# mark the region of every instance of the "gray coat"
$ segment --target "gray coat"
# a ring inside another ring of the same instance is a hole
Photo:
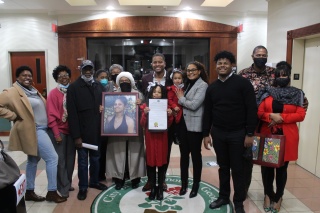
[[[139,131],[139,136],[112,136],[108,137],[106,157],[106,173],[107,177],[113,177],[121,179],[124,179],[125,168],[126,158],[126,141],[128,141],[128,160],[129,174],[131,180],[136,178],[145,176],[146,174],[145,158],[144,141],[142,129],[140,126]],[[139,92],[139,98],[143,100],[143,95]],[[137,90],[133,90],[130,92],[138,92]]]
[[[203,104],[205,97],[206,90],[208,86],[209,85],[205,82],[200,78],[199,78],[192,87],[185,97],[180,97],[178,103],[183,106],[183,114],[186,125],[188,131],[197,132],[201,132],[202,130],[202,120],[204,107]]]

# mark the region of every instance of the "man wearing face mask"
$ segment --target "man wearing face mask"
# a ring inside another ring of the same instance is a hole
[[[102,85],[94,80],[93,76],[94,72],[94,64],[89,60],[84,60],[80,66],[81,76],[74,82],[70,85],[67,91],[67,101],[68,121],[70,129],[70,134],[74,140],[78,155],[78,165],[79,191],[77,197],[80,200],[85,200],[87,195],[87,187],[94,188],[100,190],[104,190],[108,187],[98,182],[99,166],[99,158],[100,156],[99,151],[89,149],[82,147],[83,143],[100,146],[100,139],[101,119],[100,106],[102,103],[102,93],[104,89]],[[90,163],[90,182],[88,175],[88,156]]]

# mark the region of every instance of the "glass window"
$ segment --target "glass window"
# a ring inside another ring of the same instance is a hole
[[[185,69],[185,67],[188,62],[196,60],[204,64],[208,70],[209,62],[209,39],[187,38],[133,38],[129,39],[115,38],[89,38],[87,41],[88,58],[94,62],[96,70],[101,69],[108,69],[113,64],[119,64],[123,66],[124,70],[132,73],[137,81],[142,75],[152,71],[151,63],[153,54],[158,53],[164,54],[166,61],[166,69],[169,70],[175,68]]]

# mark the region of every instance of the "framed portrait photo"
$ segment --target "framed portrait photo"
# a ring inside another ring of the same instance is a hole
[[[138,112],[139,109],[136,104],[136,100],[138,99],[138,93],[116,92],[103,92],[103,108],[101,122],[101,136],[138,136],[139,131],[138,130],[139,127]]]

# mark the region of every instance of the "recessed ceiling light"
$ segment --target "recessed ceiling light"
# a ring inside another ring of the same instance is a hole
[[[123,6],[125,5],[138,6],[176,6],[180,5],[181,1],[182,0],[160,0],[162,1],[156,0],[133,0],[135,1],[129,0],[118,0],[119,4]]]
[[[0,0],[0,4],[3,4],[4,2],[5,1]]]
[[[214,7],[225,7],[230,4],[230,3],[234,1],[235,0],[205,0],[202,4],[201,6]]]
[[[113,6],[109,6],[105,8],[108,10],[114,10],[114,7]]]
[[[188,11],[193,9],[192,8],[188,6],[183,9]]]

